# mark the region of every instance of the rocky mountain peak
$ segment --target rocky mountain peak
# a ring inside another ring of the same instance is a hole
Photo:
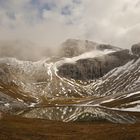
[[[132,45],[131,50],[134,55],[140,56],[140,43],[139,43]]]
[[[107,50],[111,50],[118,51],[122,50],[121,48],[117,47],[107,44],[100,44],[92,41],[86,40],[72,39],[68,39],[63,43],[62,43],[60,51],[60,56],[65,57],[73,57],[83,54],[83,53],[92,51],[97,50],[102,51]]]
[[[96,43],[91,41],[85,40],[71,39],[66,40],[63,44],[62,42],[60,53],[61,51],[61,55],[65,57],[72,57],[77,56],[85,52],[92,51],[90,50],[97,49],[95,48],[99,45]]]

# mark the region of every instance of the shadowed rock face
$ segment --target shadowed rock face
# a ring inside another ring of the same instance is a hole
[[[75,62],[77,63],[65,63],[59,67],[59,69],[58,74],[63,77],[76,79],[77,80],[91,80],[99,78],[103,76],[111,70],[117,67],[121,66],[125,64],[134,57],[134,56],[129,53],[129,50],[124,50],[120,48],[106,44],[98,44],[91,41],[86,40],[82,40],[68,39],[62,44],[62,48],[60,50],[60,56],[63,57],[69,57],[69,58],[81,55],[82,54],[93,51],[99,51],[103,52],[107,51],[111,51],[112,53],[105,54],[102,56],[94,57],[94,53],[92,57],[90,58],[81,58]]]
[[[101,50],[102,50],[102,51],[107,49],[110,50],[117,50],[115,51],[123,50],[121,48],[117,47],[107,44],[99,44],[96,48],[96,49]]]
[[[99,78],[103,76],[111,70],[117,67],[121,66],[125,64],[129,61],[134,58],[134,56],[130,54],[128,50],[122,50],[120,51],[114,52],[103,56],[92,58],[85,59],[81,59],[77,61],[74,64],[72,63],[63,64],[63,65],[59,67],[59,72],[58,70],[59,75],[64,76],[62,77],[72,78],[78,80],[91,80]]]
[[[140,43],[136,44],[134,44],[131,49],[131,50],[134,55],[140,56]]]

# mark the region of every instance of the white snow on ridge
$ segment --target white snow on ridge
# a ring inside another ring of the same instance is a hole
[[[108,54],[116,51],[112,50],[109,50],[107,49],[103,51],[96,50],[84,53],[78,56],[71,58],[65,58],[65,63],[74,63],[79,60],[82,59],[92,58],[102,56],[106,54]]]
[[[4,106],[9,107],[11,105],[9,103],[5,103]]]
[[[138,92],[134,92],[129,94],[124,98],[128,97],[126,98],[133,96],[133,95],[137,95],[138,94],[139,96],[140,92],[140,91],[136,91]]]
[[[115,100],[116,99],[107,99],[109,100],[102,101],[100,104],[111,102]]]
[[[140,112],[140,105],[136,105],[135,107],[123,108],[118,109],[121,111],[123,111],[136,112]]]
[[[70,58],[64,58],[61,60],[57,62],[56,63],[57,68],[58,67],[66,63],[77,63],[75,62],[81,59],[85,59],[99,57],[110,53],[117,52],[114,50],[106,49],[102,51],[98,50],[95,50],[81,54],[81,55]]]

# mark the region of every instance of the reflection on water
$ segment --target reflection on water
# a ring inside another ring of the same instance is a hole
[[[136,118],[127,114],[128,113],[123,112],[115,111],[108,109],[100,107],[92,106],[61,106],[57,107],[49,107],[37,108],[33,108],[21,114],[23,116],[29,118],[40,118],[50,120],[54,120],[66,122],[81,121],[88,121],[105,120],[110,122],[119,123],[134,123],[136,122]]]

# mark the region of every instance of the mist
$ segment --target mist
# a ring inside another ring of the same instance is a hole
[[[21,41],[23,40],[2,40],[4,41],[0,41],[0,58],[10,57],[15,58],[20,60],[31,61],[38,61],[38,60],[52,56],[56,53],[56,49],[53,49],[49,47],[41,46],[37,45],[37,44],[27,40]]]

